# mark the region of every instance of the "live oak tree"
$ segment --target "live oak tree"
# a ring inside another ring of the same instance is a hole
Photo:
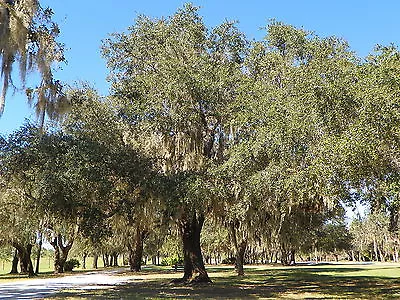
[[[297,231],[294,221],[300,226],[304,222],[299,217],[303,214],[304,221],[330,207],[334,207],[343,196],[340,192],[345,185],[345,179],[329,172],[323,172],[320,161],[329,159],[329,153],[321,151],[327,144],[329,138],[347,130],[357,108],[356,101],[358,65],[356,59],[345,42],[335,37],[321,38],[306,31],[273,20],[268,26],[265,40],[253,44],[245,61],[244,74],[238,99],[233,105],[233,116],[232,125],[236,141],[230,150],[229,157],[223,167],[232,183],[230,190],[235,191],[238,205],[243,205],[245,215],[249,215],[251,220],[256,220],[257,213],[264,221],[257,224],[250,222],[251,226],[240,226],[250,232],[255,232],[261,224],[274,230],[268,230],[277,237],[283,252],[292,252],[296,247],[293,238]]]
[[[208,205],[206,199],[195,189],[206,185],[207,179],[203,175],[210,164],[217,163],[221,159],[229,131],[227,124],[228,117],[227,104],[235,99],[237,86],[246,47],[246,42],[233,23],[225,23],[211,30],[207,29],[198,13],[197,8],[190,5],[186,5],[169,18],[163,19],[153,19],[143,16],[139,17],[126,33],[115,34],[103,44],[103,52],[111,72],[110,77],[114,102],[119,109],[122,120],[128,125],[138,149],[158,159],[159,168],[182,188],[171,198],[170,209],[180,228],[184,252],[184,271],[183,282],[192,279],[194,273],[199,273],[194,281],[210,281],[206,272],[200,247],[200,235]]]
[[[343,113],[347,120],[347,125],[339,131],[327,137],[325,143],[320,147],[321,157],[319,168],[337,182],[341,181],[343,189],[353,192],[346,197],[350,202],[357,198],[369,203],[373,214],[379,214],[387,209],[390,213],[390,229],[395,236],[398,222],[399,168],[399,125],[400,119],[397,96],[399,92],[399,76],[397,71],[400,67],[399,52],[397,48],[393,46],[384,47],[380,46],[371,54],[367,57],[366,61],[358,66],[357,72],[352,75],[353,79],[348,86],[352,85],[354,90],[354,100],[350,109]],[[360,235],[359,250],[365,249],[364,239]]]
[[[30,210],[28,210],[24,207],[21,202],[24,202],[19,195],[9,190],[4,192],[0,192],[2,210],[0,213],[0,221],[1,225],[0,236],[1,234],[0,243],[1,245],[12,246],[15,253],[13,260],[11,273],[17,273],[18,261],[20,264],[20,272],[23,274],[28,274],[29,276],[33,276],[35,272],[33,267],[33,263],[31,257],[32,250],[36,242],[36,238],[35,233],[38,228],[39,219],[32,206]]]
[[[390,232],[389,219],[389,215],[383,211],[375,211],[367,214],[363,219],[355,220],[350,224],[350,231],[352,235],[353,250],[357,253],[353,257],[358,260],[365,260],[365,259],[377,261],[384,261],[389,260],[398,261],[399,252],[398,233]]]
[[[1,157],[2,173],[5,183],[6,194],[2,199],[15,199],[14,214],[18,213],[16,217],[25,219],[24,224],[30,224],[33,220],[37,225],[34,227],[30,227],[29,233],[33,237],[26,248],[31,250],[36,241],[36,232],[40,229],[39,225],[44,220],[49,223],[50,211],[55,212],[52,201],[46,203],[46,192],[51,185],[53,192],[56,188],[54,179],[56,176],[51,177],[46,166],[53,163],[56,157],[55,152],[48,152],[46,139],[39,135],[39,129],[28,124],[12,135],[3,143],[1,150]],[[21,246],[15,243],[16,239],[14,237],[11,241],[12,245],[18,249],[18,252],[25,252]],[[8,223],[14,230],[10,230],[12,233],[18,227],[15,222]],[[30,250],[29,255],[30,260]]]
[[[23,146],[35,144],[36,139],[34,137],[36,131],[28,126],[21,129],[10,136],[7,140],[2,138],[0,142],[0,152],[1,180],[0,197],[3,209],[1,213],[2,243],[13,246],[19,259],[22,273],[27,273],[31,276],[34,275],[33,265],[31,259],[31,251],[36,242],[36,233],[40,227],[41,211],[39,206],[36,202],[36,191],[34,183],[31,179],[33,172],[26,172],[26,166],[36,164],[32,157],[24,155]]]
[[[14,90],[24,90],[29,102],[35,109],[40,126],[43,128],[46,114],[52,119],[56,119],[68,108],[68,102],[62,90],[62,84],[53,77],[53,72],[58,63],[65,61],[64,54],[64,45],[57,41],[60,31],[58,25],[52,20],[53,12],[50,8],[45,8],[41,6],[38,0],[0,0],[0,48],[1,74],[0,78],[2,82],[0,96],[0,118],[4,110],[7,92],[11,85]],[[28,87],[26,85],[26,77],[33,72],[39,75],[40,81]],[[12,76],[16,66],[19,70],[19,85]],[[41,246],[38,251],[36,272],[38,272]],[[39,228],[40,239],[42,241],[42,234]]]
[[[108,180],[103,173],[108,171],[104,166],[106,152],[95,143],[58,132],[46,133],[32,125],[28,124],[11,136],[2,143],[1,153],[2,178],[4,182],[4,190],[13,192],[19,203],[15,205],[19,210],[19,218],[26,216],[26,225],[35,220],[37,224],[34,230],[30,229],[30,235],[36,236],[40,222],[55,252],[55,272],[62,273],[70,250],[79,231],[88,235],[97,233],[93,224],[100,226],[105,211],[98,207],[103,204],[104,194],[110,190]],[[12,244],[20,251],[16,244]],[[5,200],[10,197],[1,197]],[[16,227],[15,223],[9,226]]]
[[[321,229],[322,237],[320,237],[319,243],[322,249],[326,253],[330,253],[334,255],[336,261],[338,261],[340,252],[349,251],[351,248],[351,236],[347,227],[344,222],[331,222],[323,225]]]
[[[342,156],[350,158],[354,164],[350,174],[351,178],[361,195],[370,202],[372,213],[379,213],[384,209],[390,210],[391,226],[392,230],[396,228],[396,220],[399,214],[398,206],[399,192],[399,174],[400,170],[399,157],[400,150],[399,137],[400,112],[397,96],[400,90],[400,79],[397,72],[400,68],[399,50],[393,46],[387,47],[377,47],[376,51],[367,58],[367,62],[361,67],[360,74],[359,100],[361,108],[359,116],[349,132],[343,139],[346,145],[350,144],[350,133],[353,137],[351,141],[352,145],[351,149],[355,152],[352,156],[348,157],[348,152],[343,152]]]
[[[102,214],[103,225],[109,233],[101,234],[101,227],[96,225],[96,221],[88,223],[88,228],[92,228],[89,236],[93,242],[93,247],[99,249],[110,241],[119,239],[118,245],[129,253],[129,263],[132,271],[140,271],[143,253],[143,244],[158,218],[160,210],[162,206],[157,188],[158,174],[152,170],[152,162],[138,153],[126,140],[129,140],[129,133],[119,121],[118,112],[107,98],[101,97],[90,87],[85,85],[72,89],[68,92],[71,103],[71,110],[62,122],[63,130],[76,138],[88,141],[95,146],[88,158],[93,169],[91,172],[97,174],[92,180],[92,191],[95,187],[99,192],[92,201]]]

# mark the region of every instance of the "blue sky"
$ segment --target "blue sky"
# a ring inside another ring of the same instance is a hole
[[[400,1],[375,1],[341,0],[329,1],[317,0],[289,1],[249,0],[245,1],[211,0],[200,0],[192,2],[202,7],[200,13],[209,27],[214,26],[226,20],[238,20],[240,29],[251,39],[260,39],[266,33],[259,29],[264,26],[273,18],[280,21],[310,30],[321,36],[335,35],[343,38],[348,41],[351,47],[362,58],[371,52],[375,44],[386,44],[393,43],[400,46],[400,19],[397,14],[400,10]],[[76,81],[88,81],[99,90],[101,94],[107,94],[108,86],[106,80],[107,72],[105,61],[101,58],[100,51],[101,40],[107,37],[109,33],[125,30],[128,26],[133,24],[135,17],[140,14],[158,17],[171,15],[187,1],[173,0],[127,0],[113,1],[41,0],[42,6],[50,6],[55,11],[55,19],[59,24],[62,31],[60,40],[67,46],[66,56],[68,61],[57,74],[58,78],[68,83]],[[6,135],[20,126],[26,117],[35,121],[35,115],[26,103],[24,96],[10,91],[6,100],[6,107],[3,115],[0,119],[0,135]]]

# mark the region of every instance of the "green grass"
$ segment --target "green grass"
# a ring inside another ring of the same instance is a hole
[[[90,271],[95,270],[91,268],[93,260],[93,258],[88,258],[87,263],[87,268],[83,270],[82,266],[78,268],[74,269],[72,273],[57,274],[57,275],[53,274],[54,270],[54,262],[52,257],[43,257],[40,262],[39,275],[31,278],[47,278],[57,276],[65,276],[77,273]],[[0,260],[0,284],[3,283],[12,281],[25,280],[29,278],[27,274],[9,274],[11,267],[11,262],[7,260]],[[99,259],[99,266],[102,266],[102,261],[103,260]],[[35,269],[36,260],[32,260]],[[103,267],[98,269],[104,269]]]
[[[139,275],[132,275],[132,281],[128,284],[114,287],[113,289],[78,291],[71,290],[60,292],[55,299],[149,299],[280,299],[400,299],[400,265],[394,264],[370,264],[366,265],[354,264],[328,265],[283,267],[279,266],[261,266],[247,267],[245,277],[237,277],[231,267],[210,267],[208,270],[214,284],[197,285],[193,286],[187,285],[178,285],[170,284],[171,279],[179,277],[180,275],[166,268],[155,268],[147,269]]]
[[[53,270],[53,260],[54,259],[45,257],[46,258],[41,259],[40,264],[40,269],[39,267],[40,272],[48,272]],[[9,273],[11,269],[11,262],[6,260],[0,260],[0,280],[4,274],[5,275]],[[33,260],[32,261],[35,267],[36,262],[37,261]]]

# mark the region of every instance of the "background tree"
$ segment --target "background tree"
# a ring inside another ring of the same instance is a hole
[[[336,261],[339,261],[339,256],[341,252],[348,252],[351,248],[352,238],[344,222],[339,222],[336,221],[325,224],[321,229],[322,235],[319,239],[318,243],[323,251],[334,255]]]

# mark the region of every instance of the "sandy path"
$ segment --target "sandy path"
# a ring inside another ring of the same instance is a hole
[[[118,270],[112,270],[93,272],[89,272],[76,275],[55,278],[39,279],[33,279],[2,284],[0,284],[0,299],[40,299],[54,294],[63,289],[100,289],[112,287],[116,285],[125,283],[132,279],[132,277],[122,276],[115,276],[120,272],[124,270],[120,269]]]

